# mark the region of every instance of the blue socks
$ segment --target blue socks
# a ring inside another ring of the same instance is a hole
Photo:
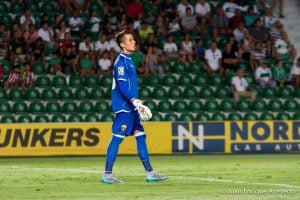
[[[119,147],[124,138],[122,137],[118,137],[114,135],[113,135],[112,139],[108,147],[107,151],[106,160],[105,173],[107,174],[111,174],[112,172],[113,165],[116,159],[118,153]]]
[[[146,171],[148,172],[153,170],[152,168],[149,160],[149,156],[146,143],[146,136],[147,135],[144,134],[136,136],[136,140],[137,144],[138,155],[142,162]]]

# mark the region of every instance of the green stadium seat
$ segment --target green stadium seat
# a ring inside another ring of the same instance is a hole
[[[78,111],[76,103],[73,101],[67,101],[63,103],[62,107],[62,111],[67,114],[71,114],[79,112]]]
[[[300,120],[300,112],[298,111],[299,112],[295,112],[293,115],[293,120]]]
[[[292,112],[297,110],[298,108],[299,110],[299,105],[297,101],[294,99],[288,99],[290,100],[286,100],[284,103],[284,106],[285,110],[289,111],[293,111]]]
[[[112,91],[111,87],[107,89],[105,93],[105,98],[107,99],[111,99],[111,95]]]
[[[36,80],[36,86],[39,87],[47,87],[51,86],[51,82],[48,76],[38,76]]]
[[[29,115],[20,115],[18,118],[17,122],[20,123],[31,123],[33,121],[31,116]]]
[[[216,97],[221,98],[232,98],[232,96],[231,89],[229,87],[223,86],[219,86],[218,88],[217,86],[215,93]]]
[[[29,106],[29,112],[35,114],[40,114],[45,112],[45,108],[43,104],[39,101],[32,101]]]
[[[179,117],[179,121],[193,121],[194,120],[194,116],[190,113],[181,113]]]
[[[205,86],[209,84],[209,82],[207,76],[203,74],[197,74],[194,79],[194,85],[197,86]]]
[[[11,89],[9,92],[9,98],[12,100],[24,100],[24,95],[22,90],[18,88],[16,89]]]
[[[279,90],[279,97],[286,98],[291,98],[295,95],[292,94],[294,93],[292,88],[290,87],[281,87]]]
[[[32,65],[31,68],[33,72],[37,75],[45,75],[47,71],[45,65],[39,61],[35,61]]]
[[[160,101],[158,104],[159,111],[164,112],[168,112],[172,110],[172,105],[170,101]]]
[[[198,98],[198,93],[195,87],[193,86],[189,87],[191,86],[187,86],[183,91],[183,93],[184,97],[189,99],[194,98]]]
[[[249,85],[251,85],[255,84],[255,80],[252,74],[247,74],[249,75],[245,75],[245,79],[246,79]]]
[[[139,90],[139,98],[144,99],[151,98],[152,94],[151,90],[147,87],[140,87]]]
[[[13,108],[13,112],[19,114],[23,114],[28,112],[28,109],[26,103],[19,101],[13,103],[13,107],[11,108]]]
[[[227,118],[227,120],[234,121],[242,120],[243,118],[241,114],[236,112],[233,112],[229,114]]]
[[[269,101],[268,107],[270,111],[276,112],[279,111],[283,110],[284,107],[283,106],[282,102],[280,100],[276,99],[271,99],[273,100]]]
[[[81,115],[79,114],[73,114],[69,115],[69,116],[67,121],[70,122],[83,122],[83,119]]]
[[[165,75],[162,79],[162,84],[166,86],[173,86],[177,84],[177,80],[176,80],[175,76],[171,75]]]
[[[150,86],[160,85],[161,83],[160,77],[157,75],[150,75],[152,76],[148,76],[145,81],[146,84]]]
[[[272,112],[263,112],[260,117],[261,120],[274,120],[274,116]]]
[[[112,77],[110,76],[102,76],[101,80],[100,78],[101,85],[108,87],[111,87],[112,85]]]
[[[201,101],[191,101],[188,105],[188,109],[193,112],[198,112],[203,109],[203,105]]]
[[[226,118],[224,114],[220,112],[214,112],[211,117],[210,119],[213,121],[224,121]]]
[[[204,63],[200,61],[197,61],[189,63],[188,71],[191,73],[195,74],[199,74],[199,73],[203,72],[204,67]]]
[[[30,88],[26,90],[25,94],[25,98],[28,100],[40,100],[41,96],[40,98],[40,94],[39,90],[38,90],[35,88]]]
[[[111,112],[112,110],[112,109],[108,102],[104,101],[98,101],[97,103],[96,101],[95,108],[95,112],[103,113],[104,112]]]
[[[258,117],[256,113],[252,112],[249,112],[244,115],[244,120],[258,120]]]
[[[2,115],[1,122],[2,123],[15,123],[16,121],[15,117],[11,115],[4,115],[3,117]]]
[[[66,87],[67,85],[66,78],[63,76],[54,76],[53,80],[52,83],[53,81],[53,86],[59,88]]]
[[[294,92],[294,96],[300,98],[300,87],[296,87]]]
[[[70,78],[69,82],[69,86],[74,87],[79,87],[83,85],[83,82],[80,76],[76,75],[71,75]]]
[[[81,102],[80,103],[79,108],[79,112],[82,113],[86,114],[89,113],[93,113],[95,112],[94,107],[92,103],[93,102],[87,101],[83,101]]]
[[[45,1],[47,2],[43,2],[41,6],[41,10],[43,13],[47,13],[49,15],[55,15],[57,11],[56,7],[55,9],[55,4],[51,1]]]
[[[57,95],[54,89],[52,88],[44,88],[42,92],[42,99],[49,101],[50,100],[57,100]]]
[[[172,69],[173,72],[177,73],[181,73],[188,72],[188,66],[184,63],[180,62],[176,62],[178,63],[175,63]]]
[[[22,3],[17,2],[13,2],[12,4],[11,2],[10,8],[10,12],[13,14],[23,14],[24,12],[24,4]]]
[[[58,93],[58,95],[59,99],[64,100],[72,100],[73,98],[72,90],[68,88],[61,88]]]
[[[34,122],[39,123],[45,123],[49,122],[49,119],[47,115],[37,115],[34,120]]]
[[[51,122],[60,123],[66,122],[66,119],[64,115],[60,114],[54,114],[51,119]]]
[[[0,14],[2,15],[10,13],[9,12],[9,10],[5,2],[3,1],[1,2],[0,3]]]
[[[75,92],[74,97],[79,100],[86,100],[90,98],[89,95],[89,94],[88,90],[84,87],[79,87],[77,88],[76,88]]]
[[[167,97],[167,93],[165,88],[160,86],[158,86],[154,88],[152,94],[153,97],[157,99],[167,98],[165,97]]]
[[[0,101],[6,101],[7,99],[7,95],[6,90],[5,90],[1,88],[0,89]]]
[[[152,119],[151,117],[150,121],[163,121],[163,118],[161,114],[157,112],[153,112],[152,115]]]
[[[100,87],[95,87],[91,89],[90,95],[91,99],[97,100],[102,99],[106,98],[105,97],[105,93],[104,90]]]
[[[165,121],[178,121],[178,116],[174,113],[166,113],[163,119]]]
[[[114,119],[114,115],[113,117],[112,113],[104,113],[101,117],[101,121],[106,122],[112,122]]]
[[[30,10],[33,15],[40,14],[41,10],[40,12],[40,8],[38,3],[32,2],[33,3],[28,3],[26,8]]]
[[[268,87],[264,89],[263,92],[263,96],[267,98],[272,98],[277,96],[276,93],[276,89],[274,88]]]
[[[259,111],[257,112],[268,110],[268,107],[266,103],[263,99],[257,99],[252,103],[252,107],[255,111]]]
[[[229,111],[234,111],[235,109],[235,104],[233,100],[229,99],[227,100],[222,100],[220,104],[220,110],[228,112]]]
[[[187,111],[188,107],[187,103],[183,100],[176,100],[173,105],[173,109],[171,110],[179,112],[183,112]]]
[[[205,121],[206,122],[210,120],[210,118],[208,114],[204,112],[201,112],[197,113],[197,114],[195,118],[195,120],[200,121]]]
[[[156,101],[150,100],[145,100],[143,104],[149,107],[151,111],[158,110],[157,107],[156,103],[154,102]]]
[[[89,7],[89,11],[96,11],[98,13],[102,13],[102,9],[100,4],[97,3],[97,1],[92,1],[92,2]]]
[[[89,87],[98,87],[96,86],[100,87],[99,86],[100,81],[98,76],[96,76],[92,75],[94,76],[89,76],[85,77],[84,81],[84,85],[88,86]]]
[[[215,100],[209,100],[205,102],[204,105],[204,109],[207,111],[214,111],[219,110],[219,105],[217,101]]]
[[[6,28],[10,28],[12,26],[13,22],[13,20],[11,16],[7,14],[8,15],[2,15],[0,19],[0,21]]]
[[[250,101],[249,101],[245,99],[240,99],[237,103],[236,108],[237,106],[237,110],[241,111],[245,112],[243,111],[247,111],[251,110],[251,105]]]
[[[89,113],[91,114],[87,114],[84,119],[85,122],[99,122],[100,120],[98,115],[97,114]]]
[[[58,102],[50,101],[52,102],[48,102],[46,105],[46,112],[50,114],[56,114],[61,112],[61,108]]]
[[[225,82],[225,81],[224,77],[220,75],[214,74],[213,76],[212,74],[210,81],[211,85],[218,86],[223,86]]]
[[[178,84],[183,86],[192,85],[193,85],[193,81],[192,77],[188,74],[181,74],[178,81]]]
[[[291,115],[290,117],[289,113],[285,112],[281,112],[276,115],[276,120],[290,120],[291,119]]]
[[[3,68],[5,76],[6,75],[8,75],[12,69],[12,66],[11,61],[4,59],[6,60],[2,60],[1,59],[0,64]]]
[[[211,87],[203,87],[200,89],[200,93],[199,94],[201,98],[210,98],[214,97],[214,93]]]
[[[182,93],[180,89],[181,88],[175,87],[171,87],[167,93],[169,93],[166,95],[170,98],[181,98],[182,97]]]
[[[7,102],[0,102],[0,115],[6,114],[10,114],[11,113],[11,109],[9,103]]]

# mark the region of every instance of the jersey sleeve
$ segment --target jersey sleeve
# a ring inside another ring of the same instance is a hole
[[[116,81],[126,81],[128,80],[128,76],[127,71],[125,66],[126,66],[124,62],[119,62],[119,64],[118,62],[116,66],[115,64],[115,75]]]

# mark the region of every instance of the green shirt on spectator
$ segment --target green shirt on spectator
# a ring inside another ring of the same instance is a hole
[[[136,52],[135,54],[134,52],[131,56],[131,59],[135,65],[136,67],[137,68],[142,67],[142,63],[144,59],[144,54],[141,52]]]
[[[92,67],[92,60],[86,59],[81,59],[80,63],[80,67],[84,69],[91,69]]]
[[[279,80],[284,80],[286,78],[287,74],[284,68],[280,67],[278,67],[276,66],[273,70],[273,75],[274,79]]]

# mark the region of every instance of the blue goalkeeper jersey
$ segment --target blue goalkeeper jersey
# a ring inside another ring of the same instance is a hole
[[[113,71],[112,93],[112,104],[113,112],[115,113],[126,112],[130,112],[134,111],[135,108],[130,101],[130,99],[128,99],[122,94],[125,94],[121,92],[120,81],[125,81],[125,82],[128,87],[127,87],[130,94],[126,95],[131,97],[134,98],[138,98],[138,83],[136,71],[136,67],[131,59],[131,55],[129,54],[121,53],[116,59],[114,64]]]

